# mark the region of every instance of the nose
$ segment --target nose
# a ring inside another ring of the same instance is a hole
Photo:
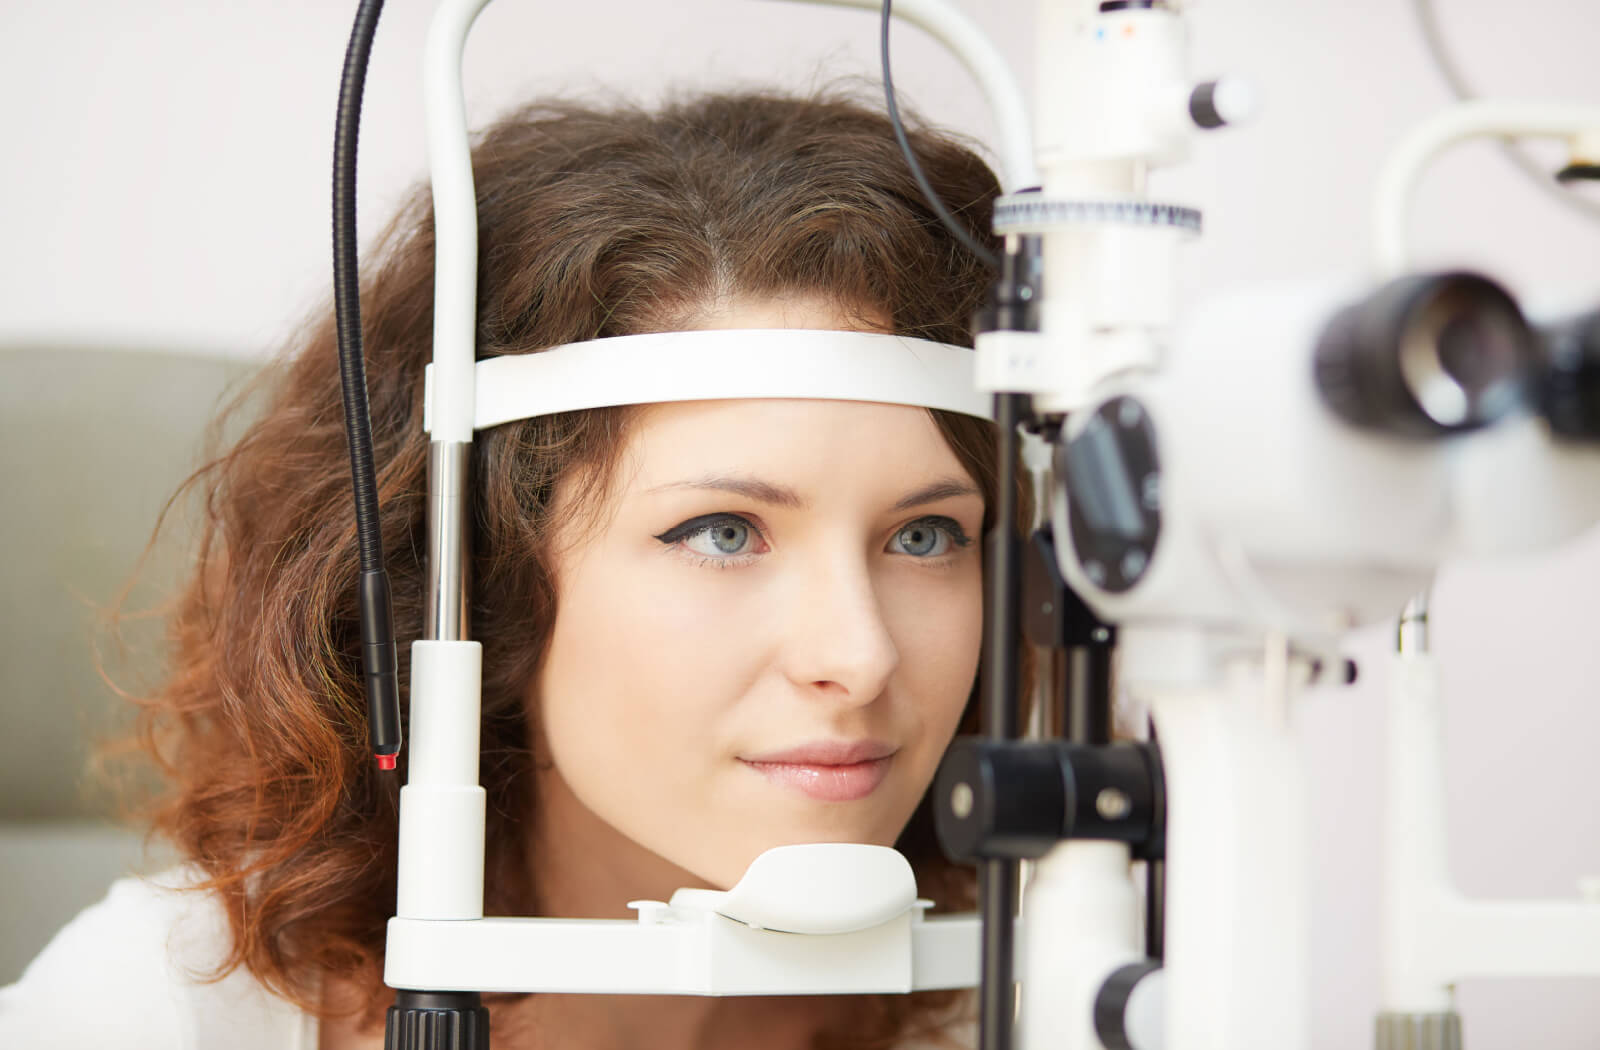
[[[824,565],[807,565],[797,573],[796,601],[791,603],[785,651],[786,674],[795,684],[808,691],[819,692],[852,705],[866,705],[882,694],[901,659],[868,566],[860,561],[837,560]]]

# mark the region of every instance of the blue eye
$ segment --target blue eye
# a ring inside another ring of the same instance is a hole
[[[739,519],[728,518],[702,527],[684,538],[687,547],[696,553],[711,556],[732,556],[743,552],[750,539],[751,531],[749,524]]]
[[[654,538],[669,546],[681,546],[687,552],[709,561],[730,561],[759,552],[752,549],[761,538],[759,530],[747,520],[736,515],[714,514],[691,519]]]
[[[896,535],[891,546],[898,546],[901,552],[919,558],[937,557],[951,552],[952,547],[965,547],[970,541],[957,523],[947,518],[929,518],[916,521],[904,526]]]

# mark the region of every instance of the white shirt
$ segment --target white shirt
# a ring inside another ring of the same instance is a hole
[[[149,879],[126,878],[113,883],[105,899],[85,910],[57,934],[14,984],[0,990],[0,1046],[57,1050],[317,1050],[317,1019],[269,992],[243,967],[218,982],[202,980],[225,953],[230,937],[223,910],[212,895],[172,888],[192,881],[192,871],[180,868]]]

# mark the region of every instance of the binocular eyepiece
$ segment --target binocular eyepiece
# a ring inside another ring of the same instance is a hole
[[[1570,440],[1600,441],[1600,310],[1541,329],[1532,328],[1511,296],[1495,282],[1469,272],[1401,277],[1335,314],[1323,329],[1314,353],[1315,380],[1323,402],[1342,418],[1365,429],[1412,438],[1436,437],[1486,427],[1517,411],[1543,415],[1556,436]]]
[[[1362,428],[1398,436],[1428,438],[1481,428],[1536,403],[1541,367],[1538,340],[1512,297],[1496,283],[1473,273],[1451,273],[1408,276],[1390,282],[1365,299],[1339,311],[1325,327],[1314,352],[1315,380],[1323,400],[1337,415]]]

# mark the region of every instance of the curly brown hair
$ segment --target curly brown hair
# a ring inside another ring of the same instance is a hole
[[[263,405],[246,430],[185,482],[205,498],[194,572],[172,606],[170,675],[140,705],[137,744],[158,766],[165,787],[148,804],[150,825],[195,865],[227,914],[234,944],[219,976],[242,966],[279,995],[320,1014],[319,981],[332,975],[372,990],[367,1011],[382,1009],[385,929],[395,898],[398,779],[375,771],[366,735],[356,588],[359,566],[331,311],[323,310],[232,407]],[[478,358],[520,353],[600,337],[671,329],[701,306],[729,296],[818,294],[853,311],[889,318],[895,332],[970,346],[969,321],[989,285],[989,270],[941,226],[916,187],[883,114],[837,90],[798,99],[763,93],[717,94],[673,101],[657,109],[538,101],[498,121],[477,139],[473,153],[479,223]],[[591,498],[604,490],[632,414],[625,408],[562,413],[496,427],[475,440],[471,625],[483,648],[481,781],[488,793],[485,913],[530,915],[533,886],[526,854],[533,761],[526,697],[549,637],[557,598],[546,555],[554,481],[579,470]],[[370,251],[361,294],[382,535],[401,649],[423,633],[427,436],[423,430],[423,370],[431,358],[434,235],[430,195],[420,187]],[[910,138],[933,186],[977,240],[995,246],[989,228],[997,181],[982,159],[953,137],[917,126]],[[954,992],[860,998],[852,1025],[823,1039],[829,1047],[882,1047],[947,1020]],[[941,857],[926,797],[900,839],[924,894],[946,909],[972,906],[973,873]],[[994,428],[982,420],[934,412],[943,436],[995,506]],[[962,731],[975,732],[976,703],[969,702]]]

